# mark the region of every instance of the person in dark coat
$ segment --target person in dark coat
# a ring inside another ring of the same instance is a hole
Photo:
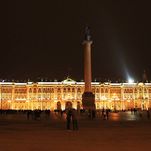
[[[109,117],[109,109],[106,109],[106,118],[108,121]]]
[[[148,109],[147,112],[147,118],[150,119],[150,113]]]
[[[72,112],[72,120],[73,130],[78,130],[78,123],[77,116],[77,112],[73,107]]]
[[[67,130],[70,130],[71,129],[70,125],[71,127],[71,121],[72,111],[73,110],[69,109],[66,111],[67,117],[66,116],[67,123],[66,127],[67,125]]]
[[[29,109],[27,112],[27,119],[29,120],[31,112]]]

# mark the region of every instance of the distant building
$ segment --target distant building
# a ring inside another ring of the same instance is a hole
[[[31,82],[24,83],[6,82],[0,82],[0,109],[6,109],[23,110],[32,109],[30,110],[39,109],[43,110],[48,109],[52,110],[57,109],[64,109],[71,106],[78,109],[82,109],[82,95],[84,91],[84,82],[77,82],[69,78],[61,82],[39,82],[35,83]],[[95,95],[95,101],[96,109],[108,108],[114,110],[125,110],[133,108],[139,108],[145,110],[151,108],[151,83],[110,83],[106,82],[102,83],[96,82],[92,82],[92,91]]]

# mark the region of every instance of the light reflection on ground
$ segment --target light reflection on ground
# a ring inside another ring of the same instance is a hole
[[[121,116],[117,113],[111,113],[110,115],[110,119],[114,121],[119,121],[120,117]]]
[[[110,111],[108,120],[111,121],[136,121],[149,120],[149,118],[147,116],[147,111],[137,111],[136,113],[129,111],[122,112],[122,111],[120,112],[111,112]],[[49,119],[47,120],[62,121],[66,121],[66,116],[65,112],[62,116],[58,113],[52,112],[51,113],[49,118],[45,116],[44,112],[43,112],[38,120],[45,120]],[[27,115],[22,113],[16,114],[9,114],[5,115],[7,114],[0,115],[0,121],[1,119],[8,120],[25,120],[27,119]],[[106,117],[102,116],[102,112],[98,112],[96,115],[96,119],[104,120],[108,119]],[[88,119],[88,116],[84,115],[79,115],[78,118],[79,120]],[[32,117],[30,117],[30,120],[32,120]],[[151,115],[151,110],[150,113]]]
[[[118,113],[111,112],[109,118],[110,120],[117,121],[123,120],[125,121],[129,121],[144,120],[148,120],[149,118],[148,119],[146,111],[134,113],[129,111],[125,111],[127,112],[116,112]]]

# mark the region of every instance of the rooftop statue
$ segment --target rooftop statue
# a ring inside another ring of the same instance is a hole
[[[91,40],[90,29],[88,26],[86,26],[85,31],[85,39],[86,41],[90,41]]]

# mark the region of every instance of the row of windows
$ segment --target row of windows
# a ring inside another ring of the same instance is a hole
[[[104,88],[100,88],[102,89],[96,88],[97,89],[92,88],[92,92],[97,93],[109,93],[107,92],[114,93],[121,93],[121,90],[123,89],[115,88],[109,88],[111,89]],[[29,93],[53,93],[55,92],[55,88],[30,88],[29,91]],[[151,93],[151,89],[143,88],[145,89],[139,88],[140,89],[136,88],[129,88],[125,89],[124,87],[123,91],[124,89],[124,93],[137,93],[137,92],[141,93],[145,92],[143,93]],[[63,92],[75,92],[77,89],[77,92],[83,92],[83,87],[81,88],[74,88],[66,87],[68,88],[63,88]],[[27,89],[25,88],[15,88],[14,92],[17,93],[27,93]],[[1,91],[1,93],[11,93],[13,92],[12,90],[14,89],[10,88],[2,88]],[[57,93],[61,93],[62,88],[57,88],[56,91]]]
[[[30,88],[29,91],[31,93],[35,93],[40,92],[38,93],[45,92],[54,92],[55,90],[55,88]],[[84,89],[82,88],[73,88],[67,87],[69,88],[63,88],[63,93],[64,92],[68,91],[69,92],[70,91],[75,92],[77,90],[79,92],[80,92]],[[24,88],[24,89],[19,88],[15,88],[15,93],[26,93],[27,91],[28,90]],[[12,89],[3,88],[2,90],[1,88],[1,92],[4,92],[2,93],[6,92],[6,93],[10,92],[11,94],[12,90]],[[99,88],[96,89],[92,88],[92,91],[95,92],[99,93],[100,89],[99,91]],[[106,92],[109,90],[105,89],[101,89],[101,92]],[[57,92],[61,92],[61,90],[62,88],[57,88],[57,90],[56,88]]]

